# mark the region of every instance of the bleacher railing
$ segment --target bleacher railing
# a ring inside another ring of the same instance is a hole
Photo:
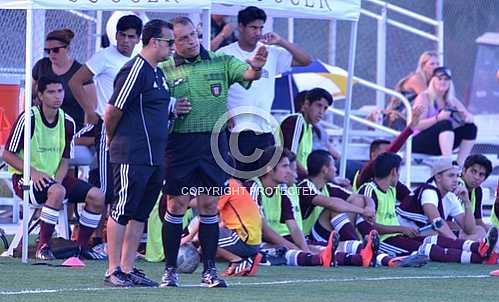
[[[357,85],[361,85],[371,89],[373,89],[397,98],[401,101],[405,108],[407,117],[406,116],[407,126],[411,122],[412,116],[412,108],[410,102],[403,95],[396,91],[357,77],[353,77]],[[400,134],[400,132],[376,123],[361,117],[350,114],[350,119],[361,124],[395,136]],[[405,184],[410,188],[411,180],[411,168],[412,146],[412,136],[409,136],[405,145]],[[345,111],[331,107],[327,110],[332,113],[343,117],[346,115]],[[349,142],[341,142],[344,144]]]
[[[443,21],[436,20],[414,12],[404,8],[378,0],[362,0],[368,3],[376,5],[382,10],[379,14],[365,9],[361,9],[361,15],[373,18],[377,20],[377,46],[376,83],[381,86],[386,86],[386,66],[387,24],[437,43],[437,49],[440,64],[444,65],[444,34]],[[392,11],[409,18],[413,21],[417,21],[430,26],[434,29],[434,33],[425,31],[404,23],[388,18],[388,11]],[[376,96],[376,105],[380,108],[385,108],[385,95],[383,91],[377,91]]]

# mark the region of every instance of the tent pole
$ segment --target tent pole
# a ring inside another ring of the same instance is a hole
[[[201,13],[201,18],[203,34],[203,38],[202,43],[204,47],[208,50],[210,50],[210,42],[212,37],[210,37],[211,33],[211,14],[210,9],[203,9]]]
[[[349,52],[347,85],[346,92],[345,115],[343,123],[343,141],[341,158],[340,165],[340,176],[345,178],[346,172],[346,166],[347,160],[349,139],[350,125],[350,117],[352,98],[353,79],[355,66],[355,61],[357,41],[358,21],[353,21],[351,24],[350,43]]]
[[[29,205],[30,174],[31,156],[31,118],[32,82],[31,76],[32,64],[33,13],[33,9],[26,9],[26,40],[25,69],[25,108],[24,119],[25,117],[24,126],[24,154],[23,177],[23,226],[22,249],[22,263],[28,263],[28,245]]]
[[[96,37],[95,42],[95,49],[94,53],[98,52],[101,48],[102,36],[102,30],[103,14],[101,10],[100,10],[96,12],[96,21],[97,19],[95,26],[96,26],[95,37]]]

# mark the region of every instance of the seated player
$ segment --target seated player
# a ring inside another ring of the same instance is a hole
[[[432,222],[437,218],[445,221],[454,220],[459,228],[469,236],[477,236],[477,230],[473,213],[468,193],[465,188],[457,186],[457,182],[459,173],[459,166],[449,158],[443,158],[435,162],[432,168],[432,176],[427,183],[420,185],[414,192],[414,193],[403,199],[397,208],[397,212],[401,225],[406,226],[421,227]],[[439,234],[452,239],[457,239],[457,237],[446,222],[441,227],[436,230]],[[462,200],[464,207],[461,204]]]
[[[491,229],[488,238],[480,242],[467,241],[458,239],[454,240],[443,236],[421,236],[421,230],[411,226],[401,226],[397,218],[395,207],[397,201],[406,198],[410,193],[409,189],[399,182],[399,174],[401,158],[394,153],[385,152],[379,155],[374,162],[374,181],[365,184],[360,188],[360,192],[374,200],[376,207],[376,221],[374,225],[381,236],[380,250],[388,253],[405,256],[414,252],[429,257],[432,261],[466,263],[481,263],[491,257],[497,241],[497,229]]]
[[[237,179],[229,179],[229,183],[224,195],[218,200],[218,208],[220,217],[218,246],[217,251],[217,257],[222,258],[229,261],[229,265],[222,274],[224,276],[251,276],[255,275],[262,256],[259,252],[262,239],[262,219],[257,206],[244,186]],[[193,230],[190,231],[188,236],[183,237],[181,243],[193,238],[199,230],[199,220],[197,220],[197,226],[193,226]],[[190,204],[196,206],[195,198]]]
[[[419,266],[418,258],[395,258],[379,252],[379,235],[373,227],[375,208],[374,202],[371,198],[348,192],[330,182],[335,175],[336,171],[333,158],[323,150],[317,150],[312,152],[307,160],[307,166],[309,173],[309,178],[305,179],[298,185],[300,201],[300,205],[304,223],[304,232],[315,241],[322,242],[330,242],[331,235],[333,230],[339,234],[340,245],[337,252],[344,252],[348,254],[361,254],[363,266],[373,266],[378,265],[394,267],[401,266]],[[366,230],[364,243],[360,240],[354,226],[351,221],[355,221],[358,229]]]
[[[266,168],[267,173],[258,178],[248,182],[248,186],[253,197],[258,203],[264,217],[264,239],[269,243],[286,247],[291,246],[284,255],[287,265],[312,266],[320,265],[327,267],[337,264],[342,265],[367,266],[375,264],[375,257],[377,250],[375,234],[365,245],[360,241],[351,240],[340,243],[340,237],[334,230],[322,244],[317,242],[307,242],[301,228],[301,218],[296,220],[296,215],[300,213],[294,205],[292,200],[295,200],[294,194],[298,193],[298,199],[302,198],[299,186],[295,192],[286,186],[286,182],[296,179],[297,172],[290,163],[290,158],[294,164],[293,154],[287,150],[280,150],[274,146],[265,150],[261,158],[261,166]],[[270,160],[275,152],[282,152],[280,159],[274,167],[269,166]],[[389,265],[392,258],[381,254],[379,259],[384,259],[382,264]],[[355,245],[350,251],[342,246]]]
[[[353,191],[357,192],[361,185],[372,180],[373,176],[373,163],[376,157],[380,154],[384,152],[398,152],[402,147],[405,143],[411,134],[412,135],[421,117],[422,111],[422,107],[417,107],[413,110],[410,124],[402,130],[400,134],[391,142],[387,140],[379,139],[373,141],[370,145],[369,160],[360,171],[358,171],[355,175],[353,183]]]
[[[64,199],[67,198],[69,203],[85,202],[85,207],[80,214],[80,226],[77,238],[81,257],[94,260],[97,256],[88,248],[88,240],[101,219],[101,211],[104,204],[104,196],[98,189],[81,180],[75,178],[67,174],[70,155],[71,142],[75,129],[74,121],[60,108],[64,97],[64,89],[60,80],[51,78],[41,77],[38,82],[38,97],[40,105],[32,108],[31,117],[31,162],[30,203],[43,204],[40,216],[40,232],[39,239],[36,249],[36,258],[42,260],[51,260],[55,259],[49,245],[59,214]],[[18,196],[22,198],[23,194],[23,159],[24,155],[23,146],[25,120],[23,112],[17,119],[10,133],[3,156],[12,175],[13,186]]]
[[[306,165],[308,155],[313,151],[313,129],[314,125],[320,122],[327,109],[333,102],[333,98],[329,92],[321,88],[315,88],[310,90],[306,93],[305,100],[301,108],[301,112],[288,116],[282,121],[280,126],[283,136],[283,146],[297,155],[298,173],[299,179],[304,179],[307,175]]]
[[[485,234],[487,230],[491,227],[482,220],[482,201],[484,197],[481,185],[489,176],[492,171],[492,163],[488,158],[481,154],[474,154],[467,157],[464,163],[464,168],[461,176],[458,180],[458,184],[466,188],[468,192],[471,205],[471,210],[474,215],[476,226],[476,228],[484,229],[475,232],[481,234]],[[458,238],[478,240],[484,237],[475,238],[471,238],[461,231]]]

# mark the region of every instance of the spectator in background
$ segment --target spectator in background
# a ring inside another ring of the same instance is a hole
[[[226,23],[228,16],[223,15],[213,14],[211,17],[211,38],[210,49],[213,51],[237,41],[237,39],[234,32],[237,26],[231,23]]]
[[[416,98],[419,93],[428,88],[428,85],[434,70],[439,64],[438,57],[438,53],[434,51],[425,51],[420,55],[416,71],[411,73],[403,78],[396,84],[395,89],[407,98],[411,102]],[[384,113],[384,117],[383,124],[394,129],[401,130],[406,126],[406,119],[404,111],[404,107],[398,98],[392,97]]]
[[[106,105],[111,98],[113,91],[113,83],[117,74],[123,65],[130,60],[135,46],[139,41],[142,30],[142,23],[141,19],[134,15],[127,15],[120,18],[116,26],[116,38],[117,44],[96,53],[83,65],[78,70],[69,81],[69,85],[73,93],[75,98],[82,107],[85,112],[86,118],[86,122],[91,124],[82,131],[90,131],[94,132],[96,139],[97,160],[99,167],[99,175],[95,185],[99,185],[101,189],[106,195],[106,200],[110,201],[112,193],[112,173],[108,173],[108,155],[105,149],[106,145],[105,136],[105,128],[103,124],[103,118]],[[94,77],[97,90],[96,94],[88,94],[96,92],[85,90],[85,83],[92,80]],[[90,100],[96,99],[97,103],[91,103]]]
[[[424,92],[420,93],[414,102],[414,107],[421,106],[423,111],[421,120],[415,127],[422,132],[415,135],[413,142],[413,152],[436,155],[450,156],[455,148],[459,147],[457,161],[461,167],[469,154],[474,144],[477,134],[477,128],[473,121],[473,116],[455,96],[451,72],[447,67],[439,67],[435,69],[428,88]]]
[[[71,56],[70,47],[71,42],[74,37],[74,33],[69,29],[59,29],[51,32],[46,35],[44,52],[49,56],[37,61],[32,71],[33,85],[33,91],[36,91],[36,84],[40,77],[44,76],[57,78],[62,82],[64,89],[64,99],[61,108],[65,113],[70,115],[75,122],[77,131],[83,127],[84,121],[84,111],[75,98],[69,86],[69,81],[82,65]],[[95,87],[91,79],[85,82],[83,88],[89,97],[88,103],[96,105],[96,94]]]

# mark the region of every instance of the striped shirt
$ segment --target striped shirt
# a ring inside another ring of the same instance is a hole
[[[24,138],[25,116],[23,111],[17,118],[15,122],[10,131],[10,133],[5,145],[6,150],[12,153],[17,153],[23,148]],[[75,131],[75,123],[73,119],[67,114],[65,114],[65,121],[64,119],[65,127],[65,147],[63,153],[63,158],[70,158],[71,153],[72,149],[72,142]],[[54,123],[49,123],[46,119],[41,108],[40,107],[40,111],[41,117],[43,122],[46,127],[52,128],[56,126],[58,122],[58,114]],[[31,137],[33,137],[35,129],[35,117],[33,111],[31,114]]]
[[[176,54],[169,60],[160,64],[160,68],[167,74],[167,79],[172,91],[172,96],[177,99],[186,97],[192,105],[192,111],[176,120],[173,131],[177,133],[211,132],[219,119],[227,112],[227,104],[228,90],[231,85],[238,83],[247,89],[252,83],[244,80],[244,73],[249,67],[249,65],[232,56],[208,51],[201,47],[200,54],[193,60],[188,60]],[[224,119],[222,126],[226,123]]]
[[[307,123],[301,112],[296,114],[292,114],[286,117],[281,123],[280,127],[283,138],[283,146],[297,155],[297,162],[306,168],[308,155],[312,152],[313,146],[313,137],[314,125]]]
[[[162,71],[158,68],[154,68],[141,56],[137,55],[122,67],[114,81],[114,91],[109,103],[124,113],[117,126],[110,147],[110,163],[157,166],[162,164],[168,136],[168,123],[170,96],[168,87]]]

